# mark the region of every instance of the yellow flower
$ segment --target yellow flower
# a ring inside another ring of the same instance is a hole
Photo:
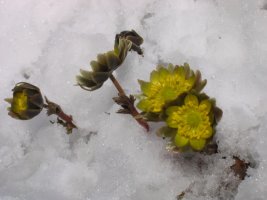
[[[162,66],[159,66],[158,69],[153,71],[150,76],[150,82],[139,81],[143,95],[140,101],[137,106],[141,110],[147,112],[151,112],[158,113],[162,111],[165,104],[170,102],[178,98],[182,94],[189,91],[194,86],[195,82],[195,75],[192,70],[191,71],[187,63],[183,66],[174,66],[170,64],[167,69]]]
[[[185,104],[181,106],[173,106],[168,108],[166,112],[168,116],[167,121],[168,126],[172,128],[177,128],[177,132],[175,136],[174,141],[176,146],[181,148],[189,145],[195,150],[201,151],[206,145],[206,140],[211,137],[213,133],[212,124],[209,116],[211,108],[211,103],[208,99],[202,100],[199,104],[198,98],[194,95],[190,94],[185,97]]]

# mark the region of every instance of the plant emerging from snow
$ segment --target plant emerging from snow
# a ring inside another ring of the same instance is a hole
[[[205,87],[207,81],[201,79],[201,73],[198,71],[194,72],[187,63],[182,66],[169,64],[167,67],[159,65],[156,70],[151,72],[149,82],[139,80],[142,93],[138,95],[139,99],[137,107],[144,112],[139,114],[134,105],[135,99],[132,95],[127,96],[121,86],[112,74],[123,62],[130,50],[136,51],[139,55],[143,55],[140,45],[143,43],[143,38],[133,31],[124,31],[116,35],[115,39],[114,50],[98,55],[96,61],[91,61],[91,65],[92,71],[80,70],[81,75],[77,75],[77,81],[79,86],[86,90],[92,91],[100,88],[109,77],[118,91],[118,96],[112,99],[123,108],[117,112],[125,114],[130,114],[135,118],[138,123],[148,130],[149,128],[147,121],[165,121],[167,125],[159,130],[160,135],[170,138],[172,149],[183,151],[191,148],[196,151],[202,151],[211,139],[215,132],[215,126],[222,114],[221,110],[215,106],[215,101],[200,91]]]
[[[182,66],[169,64],[167,67],[160,65],[155,70],[151,72],[149,82],[139,80],[142,92],[139,96],[139,100],[137,107],[144,112],[140,114],[135,107],[135,99],[133,95],[127,96],[120,84],[112,74],[124,61],[129,51],[132,50],[143,56],[143,52],[140,46],[143,42],[143,38],[133,30],[131,31],[124,31],[116,35],[114,47],[113,51],[109,51],[97,56],[97,60],[91,61],[91,65],[92,71],[80,70],[81,74],[76,77],[78,85],[82,88],[86,90],[92,91],[100,88],[108,78],[111,80],[118,91],[118,97],[112,98],[116,103],[122,107],[118,112],[132,115],[136,121],[148,131],[149,127],[147,121],[163,121],[167,124],[158,131],[161,136],[170,138],[170,148],[180,151],[191,149],[195,151],[202,151],[212,139],[215,132],[215,128],[223,112],[217,107],[214,99],[210,99],[205,93],[201,93],[207,82],[201,79],[201,73],[198,71],[194,72],[187,63]],[[33,118],[40,113],[43,108],[47,108],[47,115],[57,114],[58,118],[58,123],[66,127],[68,134],[77,126],[72,123],[72,116],[64,113],[60,106],[50,101],[45,97],[45,103],[38,87],[25,82],[21,82],[16,85],[13,90],[13,98],[5,100],[11,104],[9,111],[9,115],[17,119],[25,120]]]

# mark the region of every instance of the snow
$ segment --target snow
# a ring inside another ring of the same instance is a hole
[[[19,121],[8,117],[6,109],[8,104],[2,101],[0,108],[0,200],[45,200],[49,199],[116,200],[172,200],[183,191],[190,188],[183,199],[253,199],[262,200],[267,198],[267,143],[266,130],[267,96],[265,90],[267,83],[267,27],[267,0],[184,0],[170,1],[146,0],[141,1],[127,0],[123,1],[85,0],[44,1],[24,0],[0,0],[0,7],[0,92],[0,100],[12,96],[11,90],[16,82],[25,81],[34,84],[51,100],[60,104],[66,113],[72,114],[79,128],[71,135],[65,134],[64,128],[50,123],[44,112],[30,121]],[[130,52],[123,65],[114,73],[127,92],[135,94],[140,91],[137,79],[147,80],[150,73],[158,63],[167,63],[182,64],[187,61],[194,70],[199,69],[208,81],[205,91],[211,96],[216,97],[218,104],[224,111],[224,115],[218,127],[216,138],[219,143],[219,154],[209,156],[197,154],[193,157],[173,154],[165,150],[166,142],[154,134],[159,126],[151,122],[151,131],[148,135],[130,116],[115,114],[119,107],[111,100],[117,93],[111,82],[107,81],[101,89],[93,92],[87,92],[74,85],[80,68],[89,69],[89,63],[97,54],[112,49],[115,34],[125,30],[135,29],[144,39],[144,58]],[[248,177],[238,185],[238,180],[228,169],[234,162],[232,155],[236,155],[252,164],[248,171]]]

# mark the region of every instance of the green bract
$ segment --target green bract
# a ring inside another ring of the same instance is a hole
[[[113,71],[117,69],[121,65],[125,59],[127,55],[128,51],[132,50],[137,52],[138,54],[142,54],[142,51],[139,46],[142,44],[143,40],[135,31],[124,31],[121,33],[116,35],[115,41],[114,50],[103,54],[98,54],[97,60],[91,61],[90,66],[91,64],[92,71],[80,70],[81,75],[78,75],[76,78],[79,86],[80,86],[84,89],[91,91],[95,90],[101,87],[105,81],[109,78]]]

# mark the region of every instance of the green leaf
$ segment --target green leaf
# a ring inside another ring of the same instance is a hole
[[[121,63],[121,59],[120,61],[119,58],[115,55],[113,51],[110,51],[105,54],[106,58],[107,64],[110,70],[112,70],[112,71],[118,68],[118,67]]]
[[[88,88],[96,86],[96,84],[93,80],[87,79],[83,77],[78,75],[79,76],[76,76],[77,83],[80,85],[87,87],[90,87]]]
[[[92,79],[97,83],[102,83],[108,79],[111,73],[105,72],[91,72]]]
[[[80,72],[83,78],[84,77],[86,79],[92,79],[91,74],[91,72],[89,71],[84,70],[80,69]]]

